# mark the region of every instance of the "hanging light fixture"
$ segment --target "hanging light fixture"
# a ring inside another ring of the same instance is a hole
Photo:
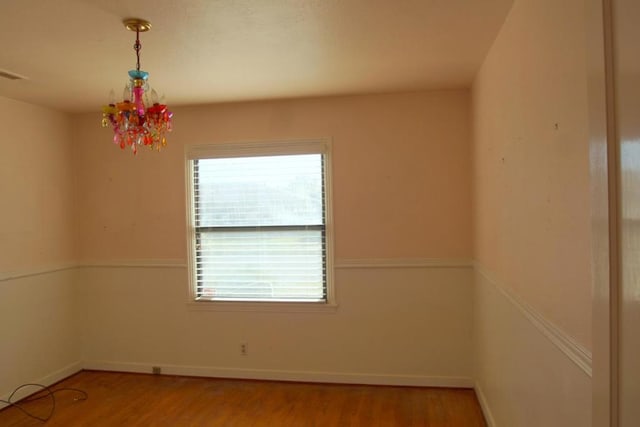
[[[109,104],[103,107],[102,127],[112,126],[114,134],[113,142],[123,148],[130,147],[135,155],[139,146],[145,146],[160,151],[167,144],[165,134],[172,129],[172,113],[158,96],[156,91],[150,88],[148,81],[148,73],[140,69],[140,51],[142,47],[139,38],[140,32],[145,32],[151,29],[151,23],[141,19],[133,18],[122,21],[127,29],[136,32],[136,40],[134,46],[137,60],[135,69],[128,72],[130,79],[124,89],[122,102],[116,102],[113,89],[110,94]]]

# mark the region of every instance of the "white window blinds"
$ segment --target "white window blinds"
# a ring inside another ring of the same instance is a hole
[[[322,302],[327,301],[324,154],[297,154],[293,155],[269,155],[191,159],[194,239],[194,291],[196,299],[222,301],[273,301]]]

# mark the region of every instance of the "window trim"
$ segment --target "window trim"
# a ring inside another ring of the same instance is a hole
[[[330,138],[319,138],[315,139],[229,142],[192,145],[185,145],[185,177],[187,218],[186,219],[186,234],[188,253],[187,267],[188,271],[188,307],[195,310],[245,311],[292,312],[334,312],[337,307],[336,295],[334,283],[334,239],[333,235],[331,149],[332,143]],[[327,299],[323,302],[294,302],[224,301],[196,300],[195,254],[194,193],[192,164],[191,160],[200,159],[279,155],[295,155],[297,154],[323,154],[323,160],[325,211],[326,279]]]

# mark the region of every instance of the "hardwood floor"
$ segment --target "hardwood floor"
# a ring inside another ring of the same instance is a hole
[[[88,400],[74,400],[80,394],[70,391],[61,391],[55,394],[56,409],[46,426],[51,427],[89,426],[93,427],[112,426],[167,426],[282,427],[375,426],[486,427],[474,390],[459,389],[346,385],[235,380],[87,371],[83,371],[51,387],[57,389],[68,387],[84,390],[88,395]],[[42,422],[29,418],[16,408],[6,408],[0,412],[0,426],[42,426]],[[24,408],[44,418],[50,410],[52,400],[44,398],[25,403]]]

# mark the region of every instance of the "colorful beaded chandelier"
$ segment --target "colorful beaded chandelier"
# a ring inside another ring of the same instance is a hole
[[[172,113],[158,96],[156,91],[150,87],[147,80],[149,75],[146,71],[140,70],[140,51],[142,47],[139,38],[140,32],[145,32],[151,29],[151,23],[145,20],[135,18],[123,20],[123,23],[128,30],[136,32],[136,40],[134,46],[137,60],[135,69],[128,72],[130,79],[124,89],[122,102],[116,102],[113,90],[111,91],[108,105],[103,106],[102,127],[111,126],[114,133],[113,142],[123,149],[129,146],[135,155],[139,146],[144,146],[160,151],[167,144],[165,134],[172,130]]]

